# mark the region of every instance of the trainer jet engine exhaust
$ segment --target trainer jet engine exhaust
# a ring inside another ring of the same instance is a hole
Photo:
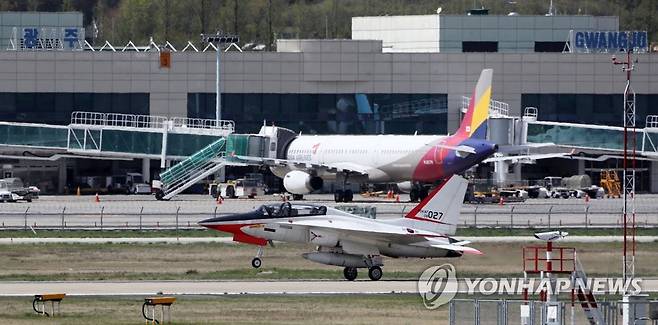
[[[252,259],[252,266],[258,268],[263,263],[261,259],[264,246],[274,241],[309,244],[317,247],[315,251],[303,254],[303,258],[318,263],[343,267],[345,279],[356,280],[359,268],[367,268],[370,280],[379,280],[382,276],[383,257],[399,258],[403,257],[426,258],[459,257],[465,254],[482,254],[477,249],[465,246],[470,242],[456,240],[450,236],[455,234],[460,211],[468,182],[462,177],[455,175],[434,190],[419,204],[401,219],[376,220],[362,217],[322,205],[283,203],[279,204],[263,205],[254,211],[211,218],[199,222],[201,226],[233,234],[233,241],[259,246],[257,255]]]
[[[492,88],[492,69],[483,69],[471,97],[468,109],[457,132],[452,135],[298,135],[289,130],[270,126],[263,126],[259,134],[275,138],[286,132],[289,136],[285,142],[272,143],[271,147],[277,148],[269,158],[240,156],[230,158],[241,162],[269,166],[274,174],[283,179],[285,189],[299,199],[304,195],[322,187],[324,180],[336,180],[339,185],[335,193],[335,202],[351,202],[354,194],[346,185],[350,183],[400,183],[409,182],[409,191],[412,201],[418,201],[427,195],[428,185],[448,178],[452,175],[463,172],[492,155],[497,149],[497,145],[486,140],[487,124]]]

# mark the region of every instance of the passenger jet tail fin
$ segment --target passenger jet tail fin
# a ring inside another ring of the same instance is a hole
[[[486,138],[487,128],[487,120],[489,116],[489,107],[491,98],[492,86],[492,81],[493,69],[483,69],[473,92],[470,98],[468,110],[465,114],[457,133],[467,138],[484,139]]]
[[[456,231],[457,225],[467,186],[467,180],[458,175],[454,175],[449,179],[436,188],[423,200],[405,216],[407,223],[410,227],[447,235],[453,235]]]

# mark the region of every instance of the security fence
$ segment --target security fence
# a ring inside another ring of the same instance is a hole
[[[510,324],[533,325],[563,325],[592,324],[578,302],[560,301],[553,303],[538,301],[508,300],[502,299],[453,299],[449,304],[449,325],[506,325]],[[628,324],[643,325],[658,325],[658,301],[649,301],[645,300],[628,302],[620,301],[603,301],[598,303],[598,307],[603,316],[604,323],[599,325],[623,325],[623,314],[625,305],[629,320]]]
[[[199,229],[198,222],[205,219],[240,212],[222,206],[210,206],[205,212],[204,209],[176,206],[164,209],[151,206],[134,206],[117,209],[117,205],[89,207],[82,209],[78,207],[68,207],[50,208],[38,210],[26,205],[23,211],[16,208],[11,211],[2,211],[0,206],[0,230],[16,229],[93,229],[97,230],[108,229]],[[623,222],[621,210],[615,207],[591,207],[587,205],[523,205],[491,206],[469,205],[462,208],[459,227],[513,229],[533,228],[542,229],[560,227],[583,228],[618,228]],[[356,209],[352,212],[367,211],[365,217],[372,218],[374,214],[377,219],[388,219],[402,217],[411,209],[411,205]],[[637,210],[636,219],[638,228],[650,228],[658,226],[658,210]],[[250,208],[245,208],[242,212],[246,212]]]

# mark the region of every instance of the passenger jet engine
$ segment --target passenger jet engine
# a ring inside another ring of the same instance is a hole
[[[323,185],[323,181],[321,177],[313,176],[305,172],[297,170],[295,170],[287,173],[283,179],[283,183],[286,190],[290,193],[300,195],[307,194],[315,190],[321,189]]]

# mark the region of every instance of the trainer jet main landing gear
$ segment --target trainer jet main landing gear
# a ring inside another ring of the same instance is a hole
[[[344,277],[349,281],[353,281],[357,278],[358,274],[358,271],[356,267],[345,267],[344,270]]]
[[[376,281],[380,280],[383,274],[383,273],[382,269],[378,266],[374,266],[369,268],[368,275],[371,280]]]
[[[383,264],[380,255],[375,255],[373,256],[364,256],[365,265],[361,264],[359,267],[368,267],[368,274],[369,278],[373,281],[377,281],[381,279],[383,274],[381,267]],[[349,281],[353,281],[357,278],[358,274],[358,268],[354,266],[348,266],[344,267],[343,274],[345,279]]]
[[[381,279],[383,272],[380,266],[373,266],[368,269],[368,274],[369,278],[373,281],[377,281]],[[358,269],[355,267],[345,267],[343,271],[344,276],[346,280],[350,281],[354,281],[357,278],[358,274]]]
[[[259,246],[256,257],[253,258],[251,262],[252,267],[254,268],[258,268],[262,265],[262,261],[261,258],[263,254],[263,250],[262,246]]]

